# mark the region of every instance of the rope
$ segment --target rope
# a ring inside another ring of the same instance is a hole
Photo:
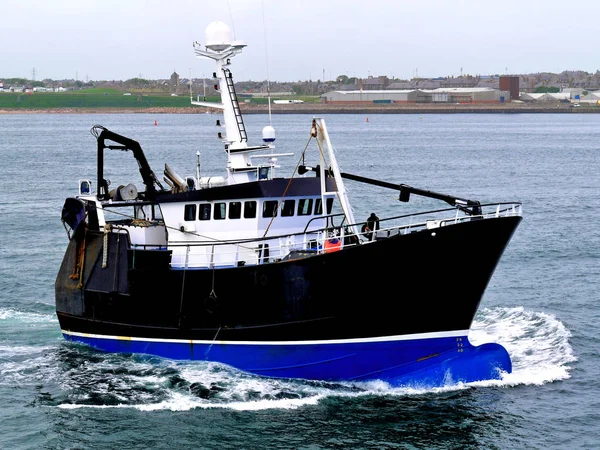
[[[306,145],[302,152],[298,161],[291,176],[285,189],[278,203],[280,204],[285,196],[290,187],[294,177],[296,174],[301,162],[303,161],[305,153],[312,138],[312,134],[308,140]],[[273,215],[263,235],[263,239],[266,236],[275,218],[275,215]],[[275,212],[276,215],[276,209]]]
[[[180,329],[182,325],[183,307],[184,295],[185,279],[187,270],[188,260],[189,250],[189,246],[187,246],[186,249],[186,257],[185,262],[182,279],[182,285],[180,299],[180,303],[179,324]]]
[[[214,289],[215,287],[215,271],[214,266],[213,264],[212,275],[212,282],[211,291],[209,295],[210,296],[214,297],[216,299],[217,297]]]
[[[272,125],[271,116],[271,95],[269,79],[268,51],[266,31],[266,27],[264,11],[264,0],[262,3],[262,11],[263,27],[265,43],[265,56],[266,64],[267,84],[268,104],[269,124]]]
[[[115,256],[115,267],[113,281],[113,291],[117,291],[117,279],[119,271],[119,264],[120,242],[120,236],[121,234],[117,232],[117,242]]]
[[[77,286],[78,290],[83,288],[83,282],[82,284],[83,279],[84,269],[85,257],[86,237],[87,233],[87,229],[85,229],[84,232],[84,237],[82,242],[80,254],[81,260],[79,276],[79,282]]]
[[[206,240],[210,240],[214,243],[227,243],[227,241],[216,239],[212,237],[200,234],[196,232],[188,231],[184,231],[182,232],[180,228],[169,226],[163,223],[163,226],[167,229],[176,231],[202,238]],[[132,219],[132,225],[139,225],[144,226],[143,224],[139,224],[133,223],[137,220],[145,221],[143,219],[134,219],[134,216],[127,214],[121,213],[117,211],[103,208],[104,211],[125,217],[125,218]],[[146,221],[153,226],[159,226],[159,222],[156,221],[152,222]],[[248,250],[254,249],[252,247],[240,245],[244,248]],[[106,224],[105,227],[110,226],[110,224]]]
[[[81,247],[81,243],[80,242],[76,242],[75,253],[73,260],[73,269],[72,273],[69,277],[70,279],[74,279],[78,278],[79,274],[78,271],[80,256]]]
[[[212,348],[222,327],[220,326],[217,331],[211,343],[206,350],[204,354],[205,357],[209,355],[208,354]]]
[[[157,225],[153,222],[149,221],[145,219],[133,219],[131,223],[131,225],[135,226],[146,227],[154,226]]]
[[[312,139],[314,137],[312,131],[303,150],[285,189],[278,203],[280,204],[288,191],[301,163],[304,161],[305,154]],[[189,234],[197,237],[201,237],[207,240],[210,240],[217,243],[227,243],[226,241],[199,234],[191,231],[183,231],[183,233]],[[142,219],[135,219],[133,216],[108,209],[103,210],[109,212],[131,219],[134,226],[139,224],[133,222],[138,221],[149,222]],[[275,215],[273,215],[262,237],[266,237],[275,218]],[[165,228],[181,232],[180,228],[168,226],[164,224]],[[247,250],[254,249],[250,246],[245,246],[240,244],[241,247]],[[320,144],[319,149],[324,160],[325,160]],[[150,222],[154,225],[157,225],[157,222]],[[106,266],[103,258],[103,268]],[[107,227],[111,226],[107,224],[105,227],[105,232]],[[141,223],[139,225],[146,226],[141,224]]]
[[[102,267],[103,269],[107,267],[108,251],[108,236],[111,231],[111,225],[107,224],[106,223],[104,227],[103,246]]]

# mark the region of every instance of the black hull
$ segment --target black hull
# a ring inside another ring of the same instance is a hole
[[[449,226],[402,235],[336,252],[269,264],[210,270],[174,270],[169,267],[170,255],[168,251],[131,250],[124,235],[109,234],[106,268],[102,268],[103,234],[88,232],[84,243],[71,240],[56,281],[56,309],[61,328],[73,332],[118,336],[204,340],[242,341],[293,341],[346,339],[442,332],[469,329],[491,276],[521,217],[513,216],[470,221]],[[77,255],[85,257],[82,278],[72,277]]]

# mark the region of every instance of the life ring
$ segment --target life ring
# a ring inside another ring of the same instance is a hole
[[[331,238],[333,239],[329,239],[324,242],[324,252],[327,253],[335,252],[341,250],[342,243],[340,239],[336,238]]]

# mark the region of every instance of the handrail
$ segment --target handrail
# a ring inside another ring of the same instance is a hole
[[[458,208],[451,208],[401,215],[380,220],[380,229],[373,232],[362,232],[357,235],[347,233],[346,227],[328,227],[297,233],[265,237],[204,242],[172,241],[166,244],[132,244],[133,249],[167,250],[172,252],[171,267],[201,269],[217,267],[231,267],[243,264],[258,265],[280,261],[291,256],[295,252],[301,252],[305,256],[309,254],[320,254],[328,252],[327,241],[339,238],[338,250],[358,245],[363,245],[400,234],[407,234],[416,230],[431,229],[468,221],[523,215],[521,202],[486,203],[482,208],[494,206],[494,210],[475,216],[454,214],[432,219],[433,214],[454,211]],[[395,219],[412,219],[426,214],[430,216],[417,221],[408,220],[408,223],[384,225]],[[183,259],[189,260],[182,267]],[[367,222],[360,222],[357,226]]]

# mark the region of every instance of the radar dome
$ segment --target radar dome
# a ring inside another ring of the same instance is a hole
[[[230,29],[224,22],[217,21],[209,24],[206,29],[205,33],[206,41],[206,47],[211,50],[220,52],[230,47],[232,42],[232,37]]]
[[[271,126],[265,126],[262,131],[263,141],[266,142],[274,142],[275,140],[275,131],[273,127]]]

